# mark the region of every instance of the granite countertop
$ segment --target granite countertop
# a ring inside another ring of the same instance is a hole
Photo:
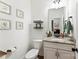
[[[61,38],[49,37],[50,38],[46,38],[42,41],[49,42],[57,43],[66,44],[75,45],[75,42],[69,41],[69,38]]]

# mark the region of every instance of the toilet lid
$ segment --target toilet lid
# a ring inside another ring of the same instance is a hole
[[[32,49],[28,52],[27,53],[25,56],[27,58],[32,58],[36,56],[37,56],[38,52],[38,49]]]

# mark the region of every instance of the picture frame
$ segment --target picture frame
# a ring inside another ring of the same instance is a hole
[[[16,9],[16,17],[20,18],[24,18],[24,12],[22,10],[18,9]]]
[[[0,30],[10,30],[11,28],[11,21],[6,19],[0,19]]]
[[[16,30],[23,30],[23,22],[20,22],[16,21]]]
[[[0,2],[0,13],[2,13],[6,14],[11,15],[11,6],[6,3],[5,3],[1,1]]]

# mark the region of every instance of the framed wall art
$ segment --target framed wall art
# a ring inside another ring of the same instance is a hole
[[[24,12],[22,10],[18,9],[16,9],[16,17],[20,18],[24,18]]]
[[[16,25],[16,29],[18,30],[22,30],[23,28],[23,22],[18,22],[17,20]]]
[[[0,30],[10,30],[11,28],[11,24],[10,20],[4,19],[0,19]]]
[[[11,13],[11,6],[6,3],[5,3],[1,1],[0,2],[0,13],[2,13],[10,15]]]

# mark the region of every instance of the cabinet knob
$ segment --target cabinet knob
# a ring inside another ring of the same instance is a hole
[[[76,48],[72,48],[73,53],[74,52],[77,52],[78,54],[78,49]]]

